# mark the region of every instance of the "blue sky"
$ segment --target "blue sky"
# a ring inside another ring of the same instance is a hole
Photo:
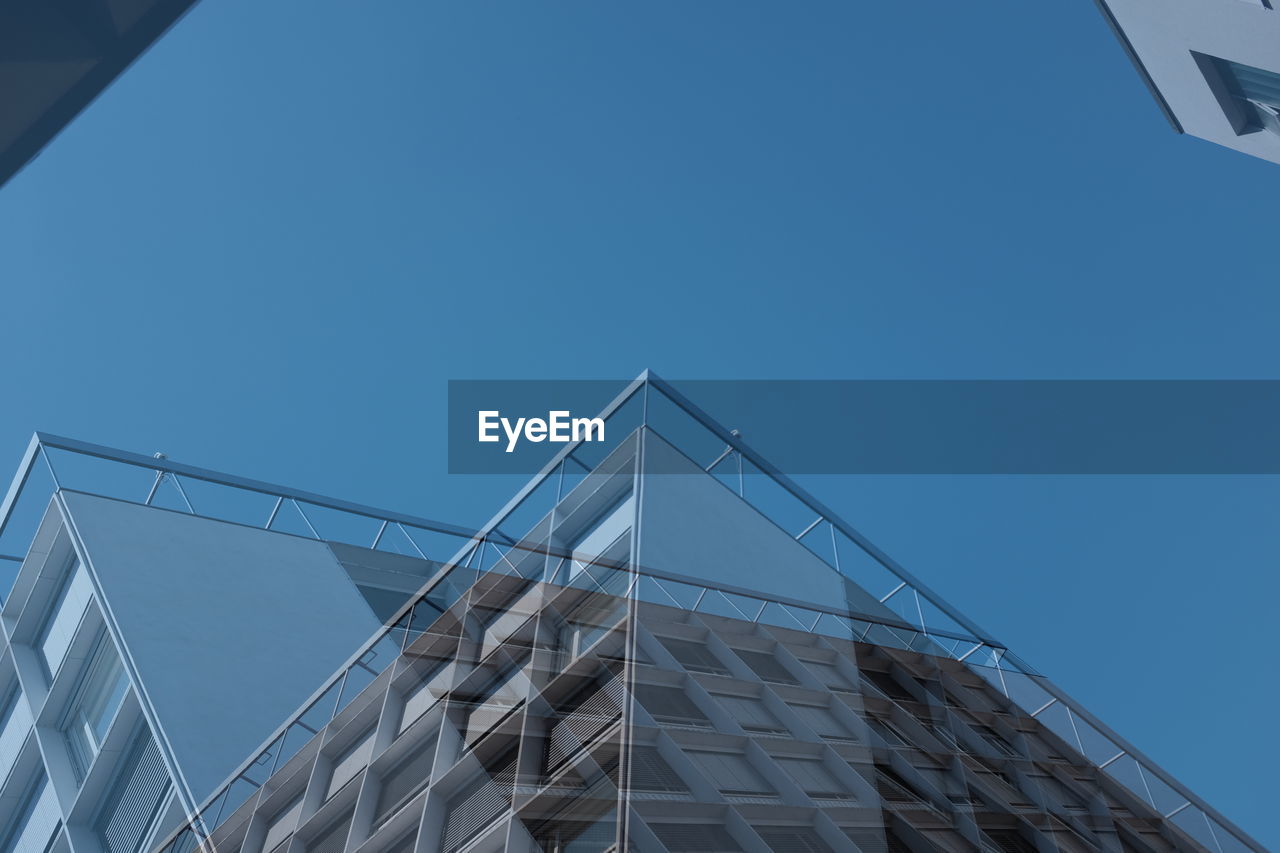
[[[1171,132],[1092,4],[610,3],[457,3],[206,0],[0,193],[3,386],[0,449],[15,465],[32,429],[44,429],[463,523],[479,524],[506,499],[510,481],[445,475],[444,386],[447,378],[631,377],[647,366],[670,378],[1277,378],[1276,167]],[[915,572],[1265,843],[1280,846],[1273,813],[1275,738],[1245,739],[1240,723],[1273,717],[1277,483],[1273,478],[830,478],[805,483]]]

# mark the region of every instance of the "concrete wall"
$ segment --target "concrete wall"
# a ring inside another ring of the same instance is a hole
[[[153,722],[167,739],[195,801],[202,801],[381,626],[326,543],[78,493],[63,493],[67,514],[99,587],[108,617],[139,678]]]

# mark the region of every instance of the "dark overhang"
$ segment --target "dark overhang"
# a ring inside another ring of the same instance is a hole
[[[32,160],[64,127],[192,6],[196,0],[0,0],[0,187]]]

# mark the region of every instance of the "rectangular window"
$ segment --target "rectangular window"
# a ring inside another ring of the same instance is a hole
[[[0,781],[7,777],[17,760],[19,753],[31,730],[33,722],[29,706],[17,687],[10,690],[4,704],[5,708],[2,716],[3,722],[0,726]]]
[[[827,740],[845,742],[857,742],[855,738],[847,728],[839,722],[828,707],[800,704],[790,704],[789,706],[816,734]]]
[[[343,853],[349,834],[354,813],[349,812],[331,823],[324,829],[305,843],[306,853]]]
[[[862,670],[861,674],[865,680],[875,687],[881,693],[892,700],[903,701],[914,701],[914,697],[889,673],[875,670]]]
[[[1192,56],[1235,132],[1238,135],[1264,130],[1280,135],[1280,73],[1229,60],[1193,52]]]
[[[699,823],[651,823],[651,828],[665,847],[672,853],[738,853],[742,849],[727,831],[722,826]]]
[[[630,776],[629,780],[631,792],[653,793],[686,793],[687,788],[679,776],[661,756],[656,748],[649,746],[634,746],[631,751]]]
[[[611,571],[610,564],[624,561],[629,554],[629,539],[624,539],[630,532],[635,514],[634,498],[629,492],[607,510],[572,543],[573,559],[569,560],[568,581],[573,582],[584,572],[589,573],[597,582],[608,587],[610,577],[615,573]]]
[[[78,780],[83,781],[106,736],[108,731],[128,692],[129,682],[121,661],[110,638],[104,632],[99,638],[86,670],[80,681],[61,726],[63,734],[66,739]]]
[[[325,795],[326,801],[334,796],[368,766],[374,747],[374,731],[370,730],[340,756],[334,763]]]
[[[453,797],[449,803],[443,829],[442,849],[448,853],[454,853],[468,844],[487,829],[510,808],[513,793],[514,765],[513,761],[499,770],[481,774]]]
[[[758,698],[716,694],[714,698],[728,709],[742,728],[750,734],[785,735],[789,732]]]
[[[774,791],[749,761],[741,754],[724,752],[690,751],[689,755],[715,786],[724,794],[753,796],[774,795]]]
[[[72,564],[57,593],[37,637],[36,645],[40,651],[46,677],[51,680],[61,666],[92,595],[92,588],[87,572],[77,560]]]
[[[812,661],[803,661],[804,665],[811,670],[824,685],[829,689],[837,692],[850,693],[856,692],[854,685],[838,668],[835,664]]]
[[[893,748],[905,747],[910,745],[909,740],[895,724],[888,720],[874,715],[867,717],[868,726],[880,736],[888,747]]]
[[[472,743],[490,730],[499,722],[515,707],[523,702],[528,685],[521,669],[514,665],[509,668],[493,676],[479,694],[467,702],[466,719],[467,743]]]
[[[609,632],[613,623],[601,624],[578,622],[568,622],[561,627],[559,641],[561,657],[559,668],[562,669],[592,646]]]
[[[734,649],[735,653],[764,681],[772,683],[791,685],[798,685],[798,681],[772,654],[764,652]]]
[[[451,672],[447,659],[430,663],[421,681],[414,685],[404,697],[404,702],[399,729],[399,734],[403,732],[435,705],[448,690],[447,673]]]
[[[924,797],[916,791],[914,787],[889,766],[876,764],[876,787],[879,794],[885,801],[893,803],[909,803],[924,802]]]
[[[706,647],[705,643],[665,637],[660,637],[660,642],[687,671],[719,675],[729,675],[729,671],[713,653]]]
[[[402,808],[427,785],[431,777],[436,741],[434,736],[414,748],[411,752],[383,774],[380,784],[374,821],[374,829],[381,826]]]
[[[793,853],[830,853],[832,848],[812,828],[803,826],[773,826],[767,827],[755,826],[754,829],[772,850]]]
[[[820,759],[798,758],[787,758],[779,757],[774,760],[795,780],[797,784],[807,795],[816,799],[830,799],[849,800],[854,799],[853,794],[846,789]]]
[[[690,726],[700,728],[709,728],[712,724],[681,688],[640,683],[635,688],[636,698],[657,722],[673,725]]]
[[[279,811],[268,825],[262,848],[263,853],[271,853],[288,841],[297,826],[303,803],[303,799],[301,794],[287,806]]]

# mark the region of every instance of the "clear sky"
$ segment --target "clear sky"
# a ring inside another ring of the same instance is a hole
[[[448,378],[631,377],[647,366],[670,378],[1277,378],[1276,167],[1172,132],[1091,3],[397,2],[205,0],[0,193],[1,450],[15,466],[32,430],[43,429],[466,524],[479,524],[505,501],[512,482],[445,475],[444,384]],[[1267,845],[1280,846],[1274,815],[1277,575],[1275,478],[809,478],[806,484],[920,576]]]

